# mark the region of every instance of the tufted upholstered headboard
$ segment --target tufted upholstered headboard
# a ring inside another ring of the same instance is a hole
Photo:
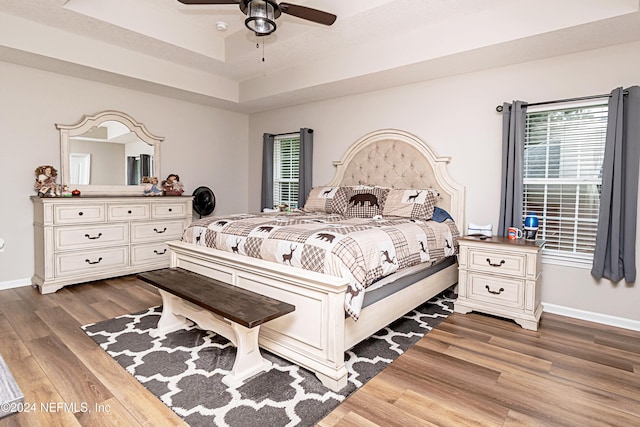
[[[432,188],[438,190],[440,197],[437,205],[448,211],[461,229],[465,226],[464,220],[465,202],[465,187],[451,180],[446,167],[452,158],[438,156],[425,142],[413,135],[403,131],[391,129],[384,129],[369,133],[354,143],[347,151],[341,160],[333,162],[337,168],[334,178],[328,185],[335,186],[344,186],[364,184],[403,189],[414,188]]]

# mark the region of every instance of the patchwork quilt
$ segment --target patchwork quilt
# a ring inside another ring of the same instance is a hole
[[[363,218],[348,218],[339,214],[288,212],[282,213],[239,214],[222,217],[205,218],[194,222],[184,231],[182,240],[186,242],[326,274],[349,279],[349,285],[345,299],[345,310],[354,320],[358,319],[366,288],[381,278],[404,268],[421,263],[433,264],[445,257],[457,254],[459,232],[454,222],[449,219],[441,223],[429,220],[395,217],[385,217],[381,219]]]

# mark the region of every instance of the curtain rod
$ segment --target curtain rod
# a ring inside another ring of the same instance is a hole
[[[273,134],[269,134],[275,137],[288,135],[295,134],[300,134],[300,132],[299,130],[297,131],[283,133]]]
[[[532,103],[526,103],[523,105],[530,106],[534,106],[552,104],[568,102],[580,101],[585,100],[603,98],[610,98],[612,94],[603,94],[599,95],[595,95],[580,97],[563,99]],[[499,104],[496,108],[496,112],[503,112],[503,106]],[[628,90],[624,90],[622,95],[628,95]]]

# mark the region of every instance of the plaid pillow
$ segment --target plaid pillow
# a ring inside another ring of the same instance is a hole
[[[339,187],[334,196],[330,207],[331,213],[345,215],[346,210],[348,203],[348,195],[353,187]]]
[[[383,216],[395,216],[427,220],[432,218],[436,203],[436,197],[438,194],[435,190],[427,189],[392,189],[387,196],[383,211]]]
[[[305,211],[309,212],[332,213],[332,207],[334,198],[340,187],[314,187],[310,192],[304,206]]]
[[[390,190],[388,188],[376,187],[353,187],[346,195],[346,207],[344,215],[348,217],[370,218],[376,215],[382,215],[384,205]]]

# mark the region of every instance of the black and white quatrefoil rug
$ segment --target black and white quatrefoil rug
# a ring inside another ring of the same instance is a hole
[[[191,426],[312,426],[334,409],[352,393],[372,378],[449,315],[452,311],[454,300],[439,296],[421,306],[348,351],[345,358],[349,374],[347,386],[337,393],[326,388],[312,373],[262,349],[263,356],[274,363],[270,370],[256,376],[237,388],[229,388],[220,381],[232,368],[236,350],[225,337],[193,327],[169,334],[165,337],[152,338],[148,332],[157,326],[162,307],[153,307],[143,312],[123,316],[82,327],[84,331],[133,376]]]

